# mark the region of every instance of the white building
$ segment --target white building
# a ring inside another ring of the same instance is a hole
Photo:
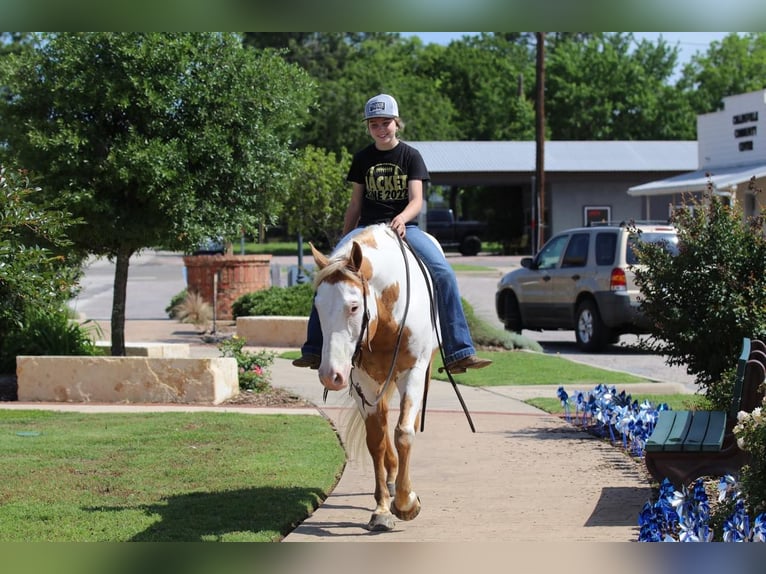
[[[764,188],[766,181],[766,89],[723,98],[723,110],[698,116],[697,123],[698,149],[697,170],[628,188],[628,195],[644,198],[643,217],[649,219],[667,218],[671,210],[683,204],[689,193],[697,197],[708,188],[714,193],[727,197],[741,206],[745,217],[759,214],[763,208],[764,200],[755,190]]]

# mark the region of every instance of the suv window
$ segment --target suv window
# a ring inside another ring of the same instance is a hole
[[[611,232],[613,233],[597,233],[596,238],[595,249],[596,265],[603,266],[610,266],[614,264],[615,260],[617,240],[617,233]]]
[[[537,269],[551,269],[557,266],[569,238],[569,235],[563,235],[552,238],[539,253],[537,257]]]
[[[566,249],[562,263],[562,267],[585,267],[587,260],[590,234],[586,233],[575,233],[572,237]]]
[[[678,238],[675,233],[655,232],[645,231],[639,234],[631,234],[628,239],[626,258],[627,264],[634,265],[638,263],[638,258],[634,248],[638,242],[655,243],[661,243],[665,249],[673,255],[678,254]]]

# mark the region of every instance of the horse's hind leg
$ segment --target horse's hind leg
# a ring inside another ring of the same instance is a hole
[[[375,493],[376,507],[367,526],[368,530],[375,531],[389,531],[393,529],[395,524],[394,517],[389,509],[391,497],[389,483],[396,470],[396,460],[388,433],[387,424],[387,407],[381,403],[375,413],[369,414],[365,420],[367,439],[367,446],[373,461],[375,480]]]
[[[396,482],[396,490],[391,509],[395,516],[405,521],[412,520],[419,515],[421,504],[417,495],[412,489],[409,470],[410,458],[415,435],[415,423],[419,408],[414,406],[410,395],[405,394],[401,404],[401,409],[399,421],[395,430],[395,442],[398,455],[398,472]]]

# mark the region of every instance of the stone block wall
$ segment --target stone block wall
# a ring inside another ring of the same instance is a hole
[[[184,404],[205,403],[218,404],[239,393],[237,364],[235,358],[174,358],[67,356],[17,356],[18,401],[133,403],[180,403]]]

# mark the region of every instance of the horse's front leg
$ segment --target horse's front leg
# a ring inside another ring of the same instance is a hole
[[[373,461],[375,480],[375,496],[376,507],[367,526],[370,531],[389,531],[393,529],[395,522],[390,510],[390,505],[394,476],[397,471],[397,461],[388,431],[387,421],[388,415],[388,406],[381,400],[376,411],[368,414],[365,420],[367,446]]]
[[[415,384],[407,384],[402,395],[399,420],[395,430],[395,443],[398,455],[398,469],[394,499],[391,505],[391,510],[395,516],[406,521],[414,519],[420,513],[421,505],[418,495],[412,490],[410,475],[410,461],[415,435],[415,429],[422,402],[423,392],[423,384],[416,381]],[[413,369],[410,375],[410,382],[413,375],[418,377],[417,370]]]

